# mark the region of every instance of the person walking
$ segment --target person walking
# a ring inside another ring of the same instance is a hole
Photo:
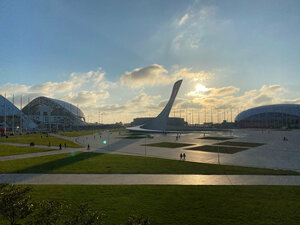
[[[181,152],[180,154],[180,159],[181,161],[183,156]]]
[[[186,158],[186,154],[184,153],[183,153],[183,158],[184,162]]]
[[[59,144],[59,150],[62,150],[62,144]]]

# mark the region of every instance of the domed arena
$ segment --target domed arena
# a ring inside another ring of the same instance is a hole
[[[59,100],[46,97],[37,97],[28,104],[22,109],[22,112],[27,115],[42,129],[53,130],[61,130],[70,129],[76,126],[82,126],[86,125],[85,120],[85,116],[83,112],[77,107],[69,103]]]
[[[235,119],[239,126],[245,128],[300,128],[300,104],[276,104],[274,105],[268,105],[251,108],[240,113],[239,113]]]

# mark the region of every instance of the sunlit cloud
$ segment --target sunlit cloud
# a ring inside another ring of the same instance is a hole
[[[154,64],[149,66],[141,68],[137,68],[130,72],[127,72],[120,77],[120,80],[121,84],[127,86],[131,88],[139,88],[145,86],[154,86],[159,85],[157,86],[169,84],[172,80],[169,76],[165,75],[169,72],[162,66],[157,64]]]
[[[180,26],[189,18],[189,14],[188,13],[186,14],[182,17],[178,23],[179,27]]]

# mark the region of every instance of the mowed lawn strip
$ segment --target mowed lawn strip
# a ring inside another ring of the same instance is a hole
[[[230,141],[227,141],[223,142],[216,143],[213,145],[222,145],[231,146],[246,147],[256,147],[264,145],[263,143],[246,142],[240,142]]]
[[[175,160],[154,158],[150,157],[134,156],[111,154],[85,153],[64,153],[66,154],[61,154],[14,160],[0,162],[0,173],[83,173],[106,174],[270,174],[274,175],[291,174],[300,174],[294,171],[274,170],[270,169],[246,167],[198,163]]]
[[[53,137],[49,135],[41,134],[32,134],[30,135],[24,135],[8,136],[8,138],[4,137],[0,137],[0,142],[7,143],[13,143],[28,144],[28,145],[32,142],[36,145],[42,145],[49,146],[49,142],[50,144],[50,146],[56,146],[56,147],[60,144],[64,145],[65,142],[67,146],[67,147],[71,147],[78,148],[83,147],[71,141],[61,138]]]
[[[15,155],[22,154],[32,153],[41,152],[56,150],[57,149],[45,148],[31,147],[19,146],[1,145],[0,146],[0,157],[3,156]]]
[[[259,225],[273,224],[288,225],[298,225],[300,220],[300,213],[299,215],[300,203],[299,199],[300,193],[300,188],[293,186],[203,186],[139,185],[105,185],[101,186],[95,185],[34,185],[31,194],[34,200],[63,200],[74,205],[81,203],[88,203],[93,209],[101,211],[105,214],[105,224],[110,225],[120,224],[127,220],[128,216],[134,214],[141,214],[150,218],[151,224],[160,225],[172,224],[173,225],[191,224],[203,225],[211,224],[234,225],[242,224],[245,225],[250,225],[254,224]]]
[[[234,138],[230,137],[220,137],[209,136],[205,137],[202,137],[197,139],[201,139],[214,140],[229,140]]]
[[[190,146],[194,144],[181,143],[175,142],[176,143],[172,142],[160,142],[158,143],[154,143],[143,145],[144,146],[160,147],[171,148],[176,148]]]
[[[235,147],[220,146],[210,145],[204,145],[202,146],[198,146],[189,148],[185,148],[188,150],[193,150],[209,152],[220,153],[234,154],[234,153],[242,151],[247,150],[247,148]]]

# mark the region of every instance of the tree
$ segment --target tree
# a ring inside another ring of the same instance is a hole
[[[103,214],[96,210],[96,211],[90,208],[86,202],[85,204],[81,204],[77,206],[77,210],[75,210],[75,214],[68,218],[66,222],[63,224],[68,225],[102,225],[104,224],[103,219]]]
[[[124,225],[150,225],[150,221],[149,219],[144,217],[140,215],[132,215],[128,217],[128,220],[126,224]]]
[[[0,184],[0,213],[3,217],[9,221],[11,225],[17,225],[17,221],[21,220],[25,218],[32,213],[33,208],[33,204],[31,200],[31,196],[29,195],[29,191],[32,190],[28,187],[18,186],[7,184]]]
[[[30,225],[56,225],[57,223],[65,213],[64,206],[61,201],[51,201],[45,200],[40,202],[35,205],[34,211],[31,216],[31,219],[25,224]]]

